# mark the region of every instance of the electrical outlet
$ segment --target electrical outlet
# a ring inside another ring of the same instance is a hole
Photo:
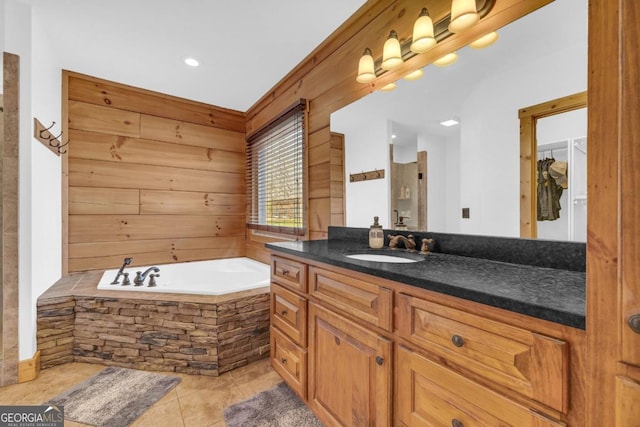
[[[468,219],[469,217],[470,219],[470,208],[462,208],[462,218]]]

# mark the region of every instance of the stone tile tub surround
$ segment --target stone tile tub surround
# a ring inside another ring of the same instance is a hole
[[[211,296],[158,293],[153,294],[117,291],[100,291],[95,289],[102,272],[76,273],[61,279],[38,299],[38,330],[37,337],[42,369],[73,361],[142,369],[214,376],[268,356],[269,352],[269,287],[218,296]]]
[[[403,235],[414,234],[418,240],[424,237],[436,239],[435,252],[423,257],[423,261],[407,264],[383,263],[355,260],[344,257],[346,253],[377,251],[393,252],[387,247],[371,251],[368,247],[368,229],[362,228],[329,227],[329,240],[289,242],[267,244],[267,248],[295,256],[380,277],[413,286],[519,313],[580,329],[585,329],[586,275],[584,271],[584,244],[563,242],[554,242],[479,236],[469,236],[438,233],[402,231]],[[386,230],[385,234],[400,234],[394,230]]]

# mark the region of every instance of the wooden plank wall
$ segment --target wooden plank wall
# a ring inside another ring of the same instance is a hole
[[[68,261],[68,272],[119,267],[126,256],[133,256],[133,265],[146,265],[231,257],[245,255],[245,113],[185,100],[66,71],[63,78],[65,98],[63,112],[70,141],[67,154],[63,156],[63,170],[68,186],[63,185],[63,199],[67,212],[63,251]]]
[[[344,194],[334,178],[340,166],[340,156],[332,155],[335,142],[330,130],[330,114],[418,68],[424,67],[443,55],[464,46],[490,31],[497,29],[548,3],[553,0],[496,0],[493,10],[475,26],[467,31],[452,36],[442,41],[431,51],[413,57],[396,70],[384,74],[369,84],[356,83],[356,77],[358,60],[367,46],[372,50],[375,58],[380,58],[383,44],[392,28],[396,31],[400,40],[404,41],[411,36],[413,25],[423,7],[428,7],[431,16],[436,21],[447,15],[451,5],[450,1],[434,0],[426,3],[409,0],[382,0],[367,2],[317,48],[254,105],[247,112],[247,133],[251,133],[270,121],[289,105],[301,98],[309,99],[308,205],[307,218],[309,239],[326,239],[328,225],[342,225],[344,221],[344,208],[341,216],[338,212],[338,206],[344,205]]]

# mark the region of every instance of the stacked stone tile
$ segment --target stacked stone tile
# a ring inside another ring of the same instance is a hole
[[[41,368],[46,368],[71,361],[86,362],[140,369],[216,376],[227,371],[267,356],[269,352],[269,294],[265,293],[217,303],[202,303],[174,301],[163,301],[87,296],[41,299],[38,306],[38,347],[41,352]]]

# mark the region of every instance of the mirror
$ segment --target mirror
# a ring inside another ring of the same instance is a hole
[[[426,231],[520,237],[520,166],[518,109],[586,90],[587,84],[587,0],[565,0],[554,2],[500,29],[498,42],[484,49],[477,50],[466,47],[458,51],[458,61],[446,67],[426,66],[422,79],[415,81],[399,81],[394,92],[376,92],[332,114],[331,131],[345,134],[345,174],[377,169],[390,170],[391,144],[406,137],[415,142],[416,151],[427,151],[426,194]],[[393,228],[395,221],[391,197],[394,184],[387,173],[385,180],[351,183],[346,180],[345,197],[345,226],[368,227],[374,215],[379,216],[383,227]],[[458,119],[459,125],[444,127],[440,122],[452,118]],[[463,211],[468,212],[468,218],[462,218]]]

